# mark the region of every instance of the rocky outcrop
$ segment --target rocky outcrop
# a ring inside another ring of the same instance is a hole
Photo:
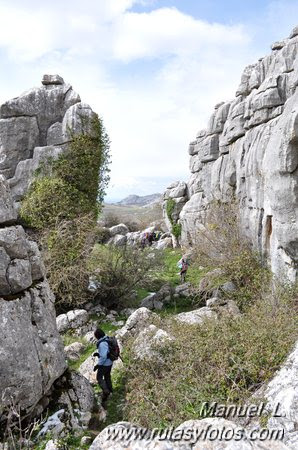
[[[130,337],[135,337],[139,334],[141,330],[152,324],[153,321],[158,319],[158,316],[145,307],[141,307],[132,313],[128,318],[124,326],[116,332],[116,336],[118,340],[121,347]]]
[[[298,164],[298,60],[297,56],[298,44],[298,35],[293,31],[289,38],[274,44],[272,53],[245,69],[234,100],[216,105],[206,130],[200,131],[189,147],[191,176],[187,184],[187,198],[181,193],[174,195],[175,185],[166,190],[165,198],[172,196],[176,203],[183,206],[178,219],[182,226],[181,243],[185,246],[195,244],[197,230],[205,223],[206,212],[214,200],[231,203],[235,198],[238,202],[242,231],[268,262],[275,274],[286,275],[288,279],[295,281],[297,277],[298,261],[297,251],[298,247],[298,180],[297,176]]]
[[[163,196],[163,215],[165,223],[167,227],[171,233],[172,239],[172,243],[173,247],[178,247],[180,239],[174,231],[173,227],[178,224],[180,224],[179,216],[188,199],[187,192],[187,184],[181,181],[177,181],[170,184],[167,188]]]
[[[0,328],[1,334],[0,367],[0,416],[4,407],[12,404],[17,404],[24,410],[30,411],[35,409],[40,412],[38,404],[49,392],[54,382],[66,369],[65,359],[62,342],[56,327],[54,301],[54,297],[45,278],[45,272],[37,244],[29,239],[22,226],[18,225],[16,221],[16,213],[13,207],[13,200],[6,180],[0,175],[0,190],[1,194],[0,205]]]
[[[172,343],[174,340],[167,332],[151,324],[140,332],[136,338],[133,344],[132,350],[134,358],[142,360],[151,360],[158,361],[159,365],[163,363],[162,351],[164,353],[166,349],[170,348]]]
[[[56,319],[57,327],[59,332],[61,333],[65,332],[70,329],[76,329],[84,325],[88,322],[89,318],[89,315],[87,311],[83,309],[75,309],[77,310],[72,310],[67,312],[67,313],[59,315]]]
[[[160,223],[156,224],[153,222],[150,226],[145,229],[141,231],[130,232],[127,226],[122,223],[114,226],[110,228],[102,227],[100,235],[99,242],[118,247],[123,247],[127,245],[133,247],[141,247],[149,245],[149,243],[146,239],[146,234],[151,233],[156,233],[158,236],[158,240],[154,240],[151,244],[151,247],[160,250],[172,247],[172,239],[169,233],[163,233],[160,229]]]
[[[71,140],[73,135],[84,132],[91,133],[91,120],[95,115],[89,105],[82,103],[78,94],[58,75],[44,75],[41,87],[32,89],[15,98],[4,103],[0,108],[0,174],[4,175],[9,182],[14,202],[19,202],[24,196],[28,189],[36,171],[42,163],[56,159]]]
[[[285,428],[285,441],[289,448],[297,448],[298,444],[298,342],[297,342],[294,349],[285,362],[282,367],[268,385],[265,391],[264,397],[267,401],[267,409],[269,413],[268,428]]]

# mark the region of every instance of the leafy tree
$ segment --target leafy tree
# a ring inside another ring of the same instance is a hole
[[[88,278],[87,261],[94,243],[94,230],[109,178],[109,164],[110,160],[109,151],[110,141],[101,120],[96,114],[90,125],[88,133],[77,135],[70,133],[71,140],[64,152],[55,160],[49,160],[38,169],[35,179],[21,205],[20,214],[26,225],[37,230],[42,244],[50,285],[56,297],[60,309],[66,309],[71,305],[80,305],[90,298],[91,294],[87,292]]]
[[[91,127],[92,132],[88,134],[72,135],[72,140],[64,152],[54,161],[52,160],[42,166],[22,203],[20,214],[22,218],[28,226],[42,230],[53,226],[57,221],[72,219],[80,215],[91,214],[96,218],[101,206],[109,179],[108,172],[108,166],[110,161],[109,150],[110,142],[101,119],[97,116],[92,120]]]

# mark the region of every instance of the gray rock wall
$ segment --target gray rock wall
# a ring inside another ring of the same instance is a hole
[[[37,244],[29,239],[24,230],[17,222],[17,216],[9,186],[9,182],[0,174],[0,351],[0,417],[2,408],[12,403],[20,405],[25,411],[32,411],[50,390],[54,381],[62,375],[66,368],[65,356],[61,339],[57,330],[54,303],[54,297],[45,278],[45,270],[42,262]],[[7,158],[0,158],[7,166],[6,175],[11,167],[9,161],[13,160],[17,163],[24,157],[29,156],[28,149],[21,146],[20,138],[22,142],[35,142],[35,128],[30,134],[28,128],[21,129],[19,136],[17,129],[19,122],[18,118],[6,120],[6,132],[1,118],[1,149],[3,153],[3,135],[7,137],[6,144],[16,139],[15,151],[9,152],[13,147],[5,147]],[[14,121],[15,132],[10,135],[10,125]],[[23,130],[27,135],[27,141],[23,141]],[[6,108],[7,114],[11,109]]]
[[[243,232],[268,262],[275,274],[282,275],[293,281],[297,280],[298,258],[298,176],[298,57],[298,37],[296,32],[292,32],[289,38],[272,46],[272,53],[245,69],[234,100],[216,105],[206,130],[200,131],[189,147],[191,176],[187,184],[187,193],[184,198],[185,204],[180,212],[179,221],[182,225],[181,244],[187,246],[195,243],[197,231],[204,223],[206,211],[214,199],[230,203],[234,197],[238,200]],[[167,189],[166,198],[171,195]]]
[[[66,368],[65,356],[61,339],[57,330],[53,295],[45,277],[45,269],[42,262],[37,244],[28,238],[23,227],[17,223],[17,208],[28,189],[40,164],[56,158],[63,152],[73,135],[84,132],[91,133],[90,121],[95,115],[89,105],[81,102],[78,94],[58,75],[45,75],[42,80],[42,86],[28,91],[18,97],[8,101],[0,107],[0,336],[0,417],[2,408],[12,402],[18,404],[25,410],[42,412],[45,397],[50,391],[54,381],[62,375]]]
[[[50,158],[56,159],[71,139],[71,133],[75,134],[85,132],[90,132],[90,121],[95,115],[90,106],[81,102],[79,95],[58,75],[45,75],[42,80],[42,87],[34,88],[0,106],[0,172],[8,181],[16,207],[26,193],[36,170],[40,164]]]

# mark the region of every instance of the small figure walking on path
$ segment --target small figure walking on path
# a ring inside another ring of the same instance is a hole
[[[179,269],[180,267],[180,281],[182,284],[185,283],[186,275],[188,268],[188,263],[184,255],[179,261],[178,264]]]

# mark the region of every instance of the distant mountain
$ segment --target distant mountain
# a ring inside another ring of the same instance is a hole
[[[117,205],[126,206],[136,205],[139,206],[143,206],[160,201],[162,197],[162,194],[158,193],[154,193],[156,194],[146,195],[147,196],[130,195],[119,202],[117,202]]]

